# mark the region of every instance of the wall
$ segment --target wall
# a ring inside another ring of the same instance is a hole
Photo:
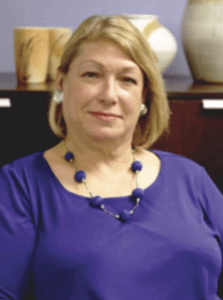
[[[154,14],[159,16],[160,23],[167,27],[176,37],[178,45],[178,51],[177,56],[166,71],[165,74],[176,75],[188,75],[190,74],[184,54],[181,43],[180,31],[183,14],[187,0],[98,0],[22,0],[0,0],[0,36],[1,40],[0,55],[0,73],[5,72],[15,73],[13,45],[13,28],[16,26],[56,26],[69,27],[73,29],[86,18],[93,14],[122,14],[126,13],[141,14]]]

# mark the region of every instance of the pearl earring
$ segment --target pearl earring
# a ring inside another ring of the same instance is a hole
[[[63,102],[63,98],[64,94],[62,90],[60,89],[56,89],[58,90],[55,90],[52,97],[53,99],[53,101],[57,102],[59,104]]]
[[[148,111],[148,110],[144,103],[141,104],[140,112],[140,116],[141,116],[145,115]]]

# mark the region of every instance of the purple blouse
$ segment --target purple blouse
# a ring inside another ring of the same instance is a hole
[[[222,261],[223,249],[223,197],[209,177],[203,167],[186,158],[166,152],[154,151],[161,160],[161,169],[158,177],[152,185],[145,189],[145,194],[133,216],[125,223],[115,219],[97,208],[92,208],[89,204],[89,199],[66,190],[55,177],[41,152],[22,158],[2,167],[0,174],[0,300],[24,300],[29,293],[34,294],[36,300],[190,300],[214,300],[223,299]],[[111,211],[116,213],[125,208],[130,209],[134,206],[130,197],[105,198],[105,206]]]

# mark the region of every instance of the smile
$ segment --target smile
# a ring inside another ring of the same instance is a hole
[[[98,119],[102,121],[113,121],[119,118],[120,118],[120,116],[112,113],[108,113],[102,112],[92,111],[94,112],[88,112],[92,115]]]
[[[115,114],[102,112],[91,112],[89,113],[95,116],[102,117],[107,117],[120,118],[120,116]]]

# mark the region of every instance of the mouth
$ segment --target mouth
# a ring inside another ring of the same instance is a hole
[[[98,119],[102,121],[113,121],[119,119],[117,118],[121,118],[120,116],[112,113],[109,113],[97,111],[91,111],[93,112],[88,112],[92,115]]]
[[[89,113],[95,116],[102,117],[107,117],[120,118],[120,116],[112,113],[108,113],[102,112],[94,111]]]

